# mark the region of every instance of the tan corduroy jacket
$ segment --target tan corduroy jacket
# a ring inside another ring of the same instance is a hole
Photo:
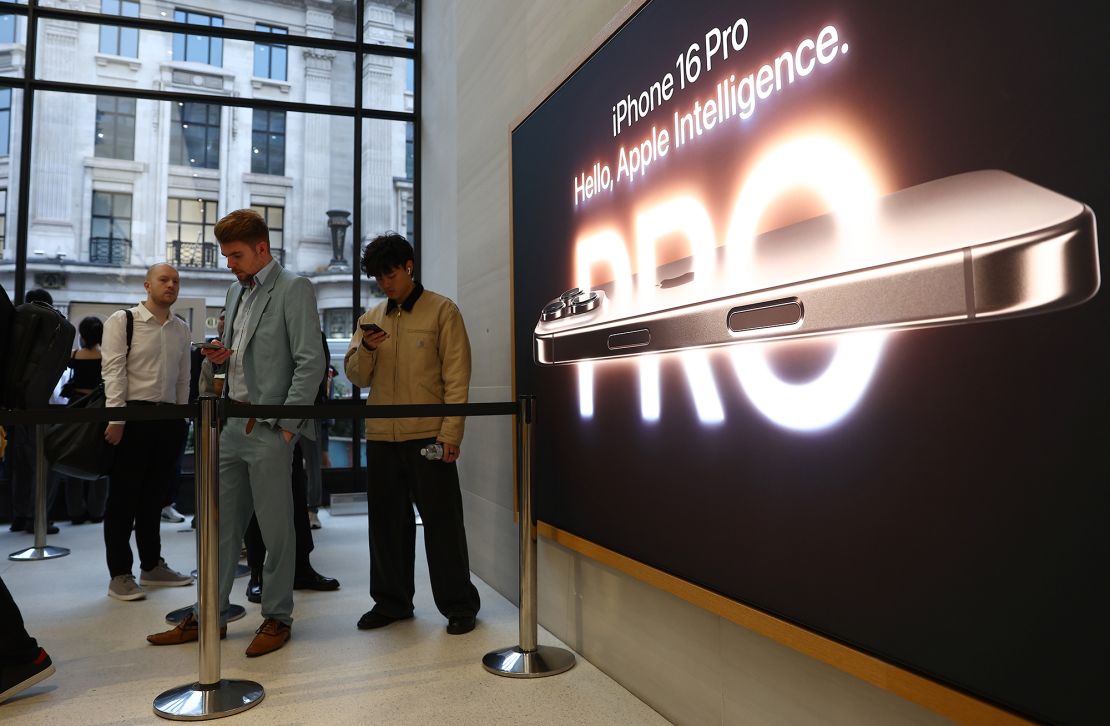
[[[356,330],[344,360],[345,374],[357,386],[370,389],[367,403],[371,405],[453,403],[467,403],[471,369],[470,345],[461,314],[452,300],[418,286],[405,302],[387,312],[388,300],[361,315],[358,324],[374,322],[390,335],[374,352],[361,345],[362,331]],[[384,419],[366,419],[366,439],[380,441],[402,441],[433,437],[446,443],[460,445],[463,437],[464,416]]]

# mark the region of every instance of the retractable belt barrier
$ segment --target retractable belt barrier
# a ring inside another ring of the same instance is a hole
[[[487,653],[482,662],[486,670],[497,675],[528,678],[560,674],[575,665],[574,655],[565,649],[537,644],[536,524],[532,510],[532,490],[535,396],[521,396],[517,402],[445,404],[369,405],[357,400],[314,405],[250,405],[205,395],[194,405],[129,406],[100,409],[74,409],[59,407],[18,411],[0,409],[0,425],[35,425],[36,434],[36,488],[35,547],[9,557],[24,561],[50,559],[70,553],[67,549],[46,547],[46,512],[47,464],[42,450],[46,424],[110,421],[143,421],[195,418],[196,463],[198,598],[200,617],[198,681],[165,691],[154,700],[154,714],[172,720],[207,720],[245,711],[263,700],[264,687],[252,681],[220,679],[218,576],[218,490],[219,422],[231,418],[277,419],[346,418],[352,419],[445,416],[517,416],[516,435],[519,455],[520,550],[519,645]]]

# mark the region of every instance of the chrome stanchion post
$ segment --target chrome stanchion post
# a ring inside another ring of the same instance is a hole
[[[8,555],[11,561],[33,561],[57,558],[68,555],[71,550],[61,547],[47,546],[47,519],[46,504],[49,475],[48,465],[44,452],[45,424],[35,424],[35,450],[36,472],[34,526],[34,546]]]
[[[219,422],[216,396],[203,396],[200,400],[200,414],[195,435],[197,482],[199,489],[198,533],[199,607],[199,681],[162,692],[153,702],[155,715],[172,720],[205,720],[223,717],[247,710],[261,701],[265,694],[263,687],[254,681],[220,679],[220,631],[218,564],[218,468]]]
[[[517,420],[517,436],[520,461],[519,526],[520,530],[519,593],[519,645],[490,652],[483,657],[483,665],[488,672],[507,677],[530,678],[555,675],[569,670],[575,663],[574,653],[562,648],[538,645],[537,596],[537,530],[532,508],[532,479],[534,468],[534,436],[535,396],[520,396]]]

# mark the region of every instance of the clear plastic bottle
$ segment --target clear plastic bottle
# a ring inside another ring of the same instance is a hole
[[[420,449],[420,454],[430,461],[442,460],[444,451],[442,444],[438,443],[430,444]]]

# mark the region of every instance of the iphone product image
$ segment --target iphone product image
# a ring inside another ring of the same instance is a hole
[[[1049,312],[1080,304],[1097,293],[1100,282],[1094,213],[1086,205],[1003,171],[983,170],[950,176],[891,193],[851,218],[831,213],[761,234],[739,252],[718,246],[709,262],[688,257],[659,266],[653,280],[636,279],[615,293],[615,282],[589,290],[571,289],[544,306],[534,332],[534,360],[542,366],[770,340],[832,334],[854,330],[910,328],[984,321]]]

